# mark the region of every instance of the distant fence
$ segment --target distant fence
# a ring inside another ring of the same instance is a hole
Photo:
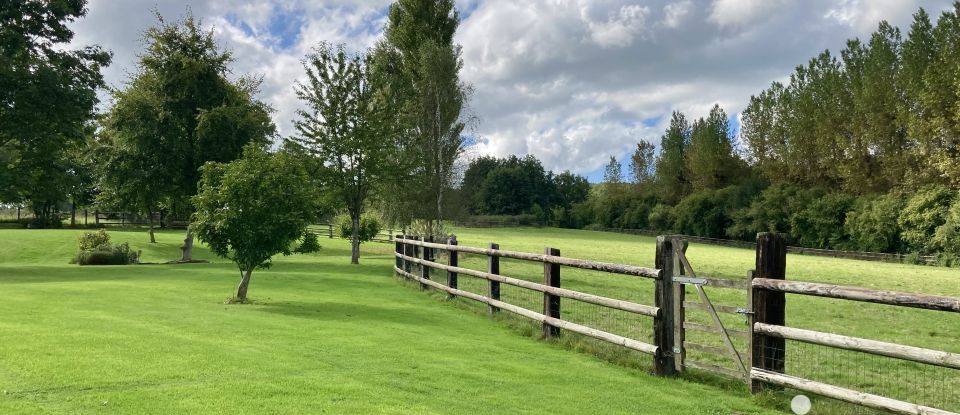
[[[341,238],[341,236],[336,228],[337,225],[329,223],[322,223],[308,226],[308,231],[312,232],[317,235],[327,237],[331,239],[336,238]],[[394,229],[380,230],[371,240],[373,242],[388,243],[393,242],[394,236],[393,238]]]
[[[790,388],[869,408],[903,414],[958,414],[943,409],[850,389],[804,378],[785,366],[788,340],[815,347],[836,349],[953,370],[960,369],[960,354],[786,326],[785,294],[822,297],[960,314],[960,298],[877,290],[818,283],[785,280],[787,246],[782,234],[761,233],[757,235],[755,269],[748,272],[748,281],[698,277],[686,254],[689,238],[684,236],[658,236],[654,268],[561,257],[558,249],[547,247],[543,254],[502,250],[494,242],[487,248],[460,246],[455,237],[440,243],[409,236],[395,235],[395,274],[418,282],[421,289],[436,289],[447,293],[448,298],[462,297],[485,304],[491,314],[504,310],[541,324],[544,338],[557,338],[565,330],[653,356],[654,374],[669,377],[690,368],[707,371],[747,382],[755,394],[769,385]],[[648,305],[617,298],[561,288],[561,267],[570,267],[649,280],[653,282],[654,304]],[[621,335],[600,328],[600,321],[574,322],[561,316],[561,306],[572,301],[652,318],[652,342],[642,337]],[[543,283],[504,276],[500,268],[500,258],[543,263]],[[707,290],[715,289],[740,291],[746,306],[713,304]],[[487,257],[487,269],[483,271],[460,267],[459,261],[461,253]],[[543,296],[541,301],[521,303],[519,296],[503,297],[502,285]],[[687,358],[688,351],[711,354],[731,364],[732,368]],[[951,384],[938,384],[948,397],[938,404],[960,409],[960,400]],[[713,346],[692,342],[687,337],[688,331],[714,336],[723,346]],[[733,329],[720,317],[723,313],[747,317],[746,330]],[[870,368],[880,376],[902,376],[884,363]],[[687,318],[688,309],[706,313],[711,323],[696,322]],[[462,275],[484,283],[467,290],[463,286]],[[686,301],[687,290],[692,289],[700,301]],[[446,252],[446,264],[437,261],[438,252]],[[839,361],[817,362],[831,366]],[[446,274],[433,275],[432,269]],[[927,399],[912,395],[913,400]]]
[[[899,254],[835,250],[788,246],[786,252],[803,255],[830,257],[873,261],[896,262],[903,262],[908,259],[907,255]],[[690,242],[750,249],[755,249],[757,245],[753,242],[693,236],[687,235],[681,235]],[[599,231],[650,236],[656,236],[662,232],[648,230],[619,228],[600,228]],[[929,265],[937,263],[937,257],[932,255],[918,256],[919,261]]]

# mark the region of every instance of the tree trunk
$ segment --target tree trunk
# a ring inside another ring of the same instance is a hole
[[[71,218],[70,223],[71,221],[71,227],[75,227],[76,225],[76,204],[75,202],[71,202]]]
[[[184,242],[181,247],[182,253],[181,262],[189,262],[193,260],[192,256],[193,240],[194,239],[192,231],[190,228],[188,228]]]
[[[360,249],[359,230],[360,223],[360,219],[359,215],[351,215],[352,230],[351,245],[352,251],[351,260],[351,264],[359,264]]]
[[[244,301],[245,302],[253,268],[246,270],[241,273],[242,277],[237,289],[236,298],[238,300]]]
[[[149,215],[148,213],[149,219],[149,225],[148,229],[149,239],[150,243],[151,243],[155,244],[156,242],[154,231],[154,222],[153,217],[151,212]]]

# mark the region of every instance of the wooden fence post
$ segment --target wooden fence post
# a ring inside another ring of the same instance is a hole
[[[413,252],[412,245],[408,243],[404,243],[404,255],[410,257]],[[409,273],[412,269],[411,261],[405,259],[404,264],[404,270]],[[410,240],[412,238],[411,235],[404,235],[404,239]]]
[[[448,270],[448,275],[447,286],[454,289],[458,289],[458,277],[457,273]],[[454,250],[448,250],[448,265],[452,267],[458,267],[458,252]],[[452,236],[448,238],[447,244],[455,246],[458,244],[457,241],[456,236]],[[452,299],[456,297],[454,294],[448,294],[448,299]]]
[[[544,315],[558,319],[560,319],[560,315],[561,297],[544,292]],[[560,265],[544,262],[544,285],[560,288],[561,283],[560,276]],[[546,338],[556,338],[560,336],[560,329],[544,322],[542,326],[543,330],[543,336]],[[546,247],[544,253],[545,255],[556,256],[560,255],[560,249]]]
[[[327,224],[328,226],[328,234],[330,239],[333,239],[334,235],[333,230],[333,224]]]
[[[755,322],[777,325],[785,325],[785,294],[781,292],[775,292],[754,287],[751,282],[753,278],[777,279],[781,280],[785,279],[786,255],[786,242],[782,234],[770,233],[758,233],[756,239],[756,255],[755,270],[752,274],[750,287],[752,312],[749,322],[749,327],[751,331],[751,367],[782,373],[784,372],[785,342],[783,338],[769,336],[756,332],[753,327]],[[771,387],[762,382],[753,380],[751,384],[751,391],[755,393],[760,392],[765,387]]]
[[[500,282],[497,281],[489,280],[489,284],[488,297],[494,300],[500,300]],[[500,273],[500,264],[499,257],[492,255],[488,257],[488,273],[499,275]],[[490,305],[488,311],[492,314],[499,312],[500,308]],[[499,249],[499,245],[495,243],[490,243],[489,248],[495,250]]]
[[[94,215],[95,213],[95,226],[96,224],[99,228],[100,222],[100,215],[99,210],[95,210]]]
[[[422,255],[421,259],[424,261],[432,261],[432,248],[424,247],[422,249]],[[430,267],[422,264],[420,268],[421,274],[421,278],[428,280],[430,279]],[[421,240],[425,242],[432,242],[433,237],[422,237]],[[429,288],[429,286],[421,282],[420,287],[421,290],[425,290]]]
[[[677,271],[675,266],[678,262],[674,249],[674,244],[679,242],[679,238],[672,236],[661,236],[657,238],[655,267],[661,270],[661,274],[655,283],[655,304],[659,309],[659,315],[654,318],[653,331],[654,343],[658,348],[657,352],[654,357],[654,374],[658,376],[675,376],[677,371],[674,354],[682,351],[675,348],[674,286],[673,277]]]
[[[395,243],[395,254],[404,254],[403,249],[403,244],[397,240],[403,237],[401,235],[396,235],[394,239]],[[403,269],[403,262],[404,262],[401,258],[397,257],[395,263],[396,267],[399,269]]]

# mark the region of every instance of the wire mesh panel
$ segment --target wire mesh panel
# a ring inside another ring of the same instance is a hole
[[[960,412],[960,375],[957,369],[946,368],[853,351],[787,340],[784,352],[785,374],[791,376],[920,405],[956,412]],[[824,414],[887,414],[888,412],[834,399],[812,395],[806,392],[787,389],[786,395],[805,394],[813,400],[813,413]],[[779,355],[768,352],[767,356]]]

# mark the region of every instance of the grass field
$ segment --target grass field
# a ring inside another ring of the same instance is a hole
[[[654,378],[643,369],[615,365],[524,336],[499,321],[442,304],[392,277],[390,246],[366,244],[361,266],[348,265],[348,244],[339,240],[320,240],[325,247],[319,255],[279,257],[272,269],[254,272],[250,293],[256,305],[223,305],[239,278],[236,268],[199,247],[194,256],[214,261],[208,264],[83,267],[66,264],[75,251],[77,230],[0,230],[0,414],[281,413],[534,413],[750,414],[771,413],[746,396],[729,393],[721,388],[675,379]],[[177,257],[181,233],[160,233],[158,245],[147,244],[144,232],[111,231],[115,242],[128,241],[143,252],[142,260],[157,262]],[[487,239],[485,234],[466,237],[465,241]]]

